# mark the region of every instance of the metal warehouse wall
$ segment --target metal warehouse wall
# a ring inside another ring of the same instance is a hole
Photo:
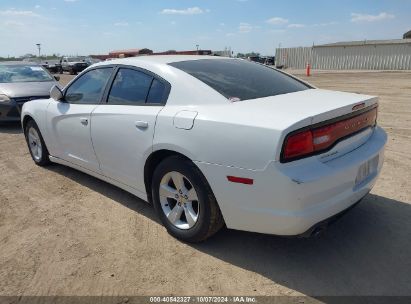
[[[304,69],[307,63],[311,64],[312,68],[317,69],[321,69],[348,70],[352,69],[365,70],[411,70],[411,43],[404,44],[388,44],[374,45],[348,46],[328,46],[289,48],[276,49],[276,66],[283,65],[288,68]]]

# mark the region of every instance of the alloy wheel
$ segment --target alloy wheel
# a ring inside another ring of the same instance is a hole
[[[40,161],[42,157],[42,145],[40,137],[37,131],[34,127],[30,127],[28,131],[28,139],[30,150],[34,159],[37,161]]]
[[[188,178],[179,172],[170,172],[164,175],[160,183],[159,192],[160,201],[162,209],[166,217],[170,222],[171,224],[180,229],[185,230],[191,229],[196,224],[199,217],[200,208],[199,206],[198,197],[194,187]]]

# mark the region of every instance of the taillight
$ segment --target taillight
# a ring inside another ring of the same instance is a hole
[[[344,117],[330,121],[294,132],[288,135],[285,140],[281,157],[281,162],[286,162],[321,153],[331,149],[337,142],[362,130],[371,126],[375,126],[377,117],[377,107],[375,107],[370,110],[362,111],[354,116]]]
[[[312,153],[314,150],[312,132],[309,130],[294,134],[288,137],[285,145],[284,152],[284,158],[289,159],[295,158],[304,155]]]

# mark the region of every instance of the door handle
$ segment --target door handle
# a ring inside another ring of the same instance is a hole
[[[80,118],[81,125],[82,124],[85,126],[89,125],[88,124],[88,118]]]
[[[135,124],[136,127],[140,129],[144,129],[148,128],[149,125],[148,122],[144,121],[136,121]]]

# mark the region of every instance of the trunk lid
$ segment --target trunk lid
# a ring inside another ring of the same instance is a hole
[[[235,102],[220,106],[217,108],[212,107],[213,112],[213,116],[227,122],[237,123],[240,122],[244,125],[254,126],[271,129],[290,131],[329,120],[355,112],[353,106],[364,103],[364,107],[368,107],[373,105],[378,104],[378,98],[373,96],[342,92],[317,89],[310,89],[308,90],[258,99]],[[208,107],[203,107],[202,112],[207,113]],[[219,111],[215,112],[219,107]]]
[[[329,120],[352,113],[355,106],[364,103],[364,108],[374,105],[378,103],[378,98],[373,96],[342,92],[317,89],[311,89],[303,91],[254,100],[237,102],[237,105],[251,106],[256,108],[260,111],[264,113],[267,118],[271,116],[270,113],[275,113],[276,118],[281,117],[282,122],[278,121],[282,127],[287,128],[295,126],[295,129],[309,125],[312,125]]]
[[[253,100],[236,102],[234,106],[238,115],[244,116],[243,120],[249,122],[250,125],[256,125],[263,128],[274,128],[282,132],[278,139],[279,150],[275,159],[280,160],[281,148],[287,135],[296,130],[334,120],[341,117],[359,112],[365,108],[373,107],[378,104],[378,98],[371,96],[352,93],[341,92],[318,89],[312,89],[303,91]],[[369,129],[346,138],[337,143],[334,147],[318,156],[323,163],[339,157],[348,153],[365,143],[371,137],[371,132]],[[234,119],[238,119],[238,116],[234,114]]]

